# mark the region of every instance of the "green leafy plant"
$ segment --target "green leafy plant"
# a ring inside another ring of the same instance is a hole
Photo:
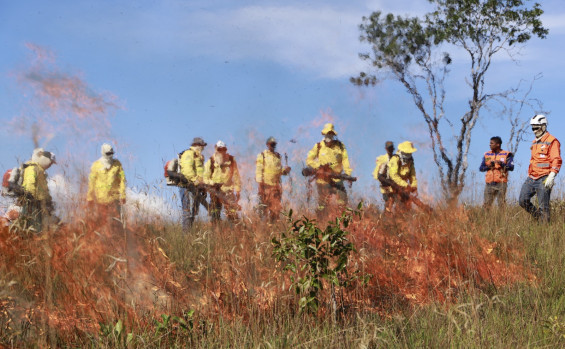
[[[276,260],[282,263],[284,271],[290,272],[291,286],[300,297],[299,304],[300,309],[316,313],[321,302],[322,292],[326,284],[332,288],[331,301],[335,305],[335,290],[348,287],[360,277],[360,272],[356,270],[352,272],[348,268],[351,253],[355,251],[353,244],[347,239],[348,233],[345,229],[350,225],[355,215],[360,216],[362,205],[360,202],[356,210],[348,209],[329,223],[325,229],[318,228],[316,220],[311,220],[304,216],[300,219],[292,221],[292,209],[288,215],[288,221],[290,225],[287,231],[281,234],[280,238],[272,238],[273,255]]]
[[[156,321],[156,333],[166,331],[170,331],[177,328],[181,331],[192,331],[194,327],[194,310],[190,310],[183,313],[182,317],[163,314],[161,316],[161,321]]]
[[[109,340],[112,340],[114,344],[119,345],[119,343],[123,343],[125,348],[132,342],[133,338],[133,333],[128,333],[126,334],[124,325],[122,320],[120,319],[114,324],[100,324],[100,336]]]

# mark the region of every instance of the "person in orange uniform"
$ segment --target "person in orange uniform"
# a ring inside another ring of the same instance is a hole
[[[519,198],[519,204],[535,218],[547,223],[550,219],[550,195],[555,182],[555,178],[562,164],[562,159],[560,153],[560,142],[553,136],[547,132],[547,120],[544,115],[538,114],[533,117],[530,121],[533,132],[536,138],[532,143],[531,150],[531,158],[528,170],[528,177],[522,186]],[[537,194],[539,208],[535,207],[531,202],[531,198]]]
[[[513,154],[508,151],[501,149],[502,141],[500,137],[496,136],[490,139],[490,150],[484,154],[479,170],[482,172],[486,172],[485,178],[484,201],[484,207],[490,207],[495,199],[497,199],[499,205],[504,205],[506,196],[508,177],[508,171],[513,171],[514,167]]]

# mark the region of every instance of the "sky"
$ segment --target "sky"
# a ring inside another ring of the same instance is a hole
[[[308,151],[320,138],[324,122],[334,122],[340,139],[347,147],[355,175],[360,179],[352,188],[354,196],[376,201],[379,197],[372,174],[376,156],[382,154],[385,141],[413,141],[420,150],[414,155],[423,192],[437,198],[437,170],[432,161],[430,145],[423,120],[404,89],[394,80],[385,80],[371,88],[359,88],[349,83],[349,78],[369,68],[357,55],[370,49],[359,41],[361,18],[377,10],[403,15],[421,15],[431,8],[425,0],[275,1],[189,1],[175,0],[153,1],[0,1],[0,117],[3,123],[0,145],[0,167],[4,170],[30,158],[34,145],[29,120],[47,119],[39,139],[39,145],[56,153],[61,163],[49,170],[51,177],[80,191],[79,181],[99,155],[100,145],[106,141],[115,144],[116,155],[124,165],[131,197],[159,208],[170,200],[176,191],[163,185],[163,163],[191,145],[192,137],[201,136],[209,143],[204,153],[209,157],[217,140],[223,140],[239,161],[248,196],[253,197],[254,160],[269,135],[279,139],[278,151],[288,154],[293,171],[293,186],[304,186],[300,171]],[[515,86],[523,79],[529,81],[538,76],[530,95],[542,101],[549,120],[549,131],[559,139],[565,138],[565,101],[560,94],[564,77],[565,11],[559,0],[540,1],[545,13],[541,20],[550,31],[547,40],[532,39],[513,60],[503,55],[496,58],[487,76],[487,90],[498,91]],[[482,201],[483,175],[477,171],[490,139],[495,134],[508,141],[510,126],[493,110],[485,109],[474,131],[469,160],[468,184],[463,200]],[[470,65],[464,56],[455,54],[452,71],[447,83],[447,112],[457,118],[465,109],[470,91],[463,77]],[[516,157],[516,168],[510,179],[510,198],[514,198],[526,176],[529,157],[528,142],[522,142]],[[67,96],[47,89],[46,81],[55,76],[68,85],[72,96],[80,98],[79,106],[63,101]],[[557,193],[564,187],[563,176],[558,176]],[[36,93],[39,86],[50,92],[48,96]]]

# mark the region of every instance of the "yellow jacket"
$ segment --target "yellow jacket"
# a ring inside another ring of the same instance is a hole
[[[89,187],[87,195],[87,201],[94,201],[100,204],[108,204],[117,201],[125,200],[126,194],[125,196],[126,187],[124,171],[121,164],[118,160],[114,160],[109,170],[106,169],[103,163],[99,159],[92,164],[89,179]]]
[[[283,175],[283,169],[281,161],[281,157],[279,153],[270,151],[271,150],[266,150],[257,155],[256,166],[256,182],[266,184],[272,186],[276,186],[280,185],[281,181],[281,175]]]
[[[351,175],[352,171],[349,161],[347,152],[344,145],[339,141],[332,142],[331,146],[328,146],[324,140],[315,144],[313,148],[308,153],[306,162],[307,166],[317,169],[321,166],[328,165],[334,173],[339,174],[343,172],[348,175]],[[328,183],[323,179],[318,179],[316,183]],[[341,180],[333,179],[334,182],[338,182]]]
[[[190,147],[189,149],[183,152],[179,160],[180,172],[188,181],[192,183],[198,184],[203,181],[204,167],[204,158],[202,154],[196,151],[194,147]]]
[[[47,182],[47,177],[45,171],[39,164],[35,162],[30,161],[26,163],[23,173],[23,179],[22,186],[24,190],[28,193],[35,199],[41,201],[47,201],[51,200],[51,198],[48,187]]]
[[[383,154],[385,155],[378,156],[376,159],[376,165],[373,174],[374,179],[379,180],[378,175],[379,177],[379,172],[380,173],[384,174],[388,179],[388,164],[390,159],[388,154]],[[383,187],[382,182],[380,185],[380,189],[381,193],[385,194],[386,193],[390,193],[393,191],[392,187],[388,186]]]
[[[221,165],[215,161],[214,156],[207,160],[204,166],[204,172],[203,179],[205,184],[212,185],[221,185],[221,191],[228,192],[235,190],[237,192],[241,192],[241,182],[236,161],[231,155],[227,155],[228,159]]]
[[[389,177],[392,180],[397,184],[402,187],[408,187],[417,188],[417,184],[416,173],[413,160],[408,164],[402,164],[399,155],[394,155],[388,163],[388,169],[387,169]]]

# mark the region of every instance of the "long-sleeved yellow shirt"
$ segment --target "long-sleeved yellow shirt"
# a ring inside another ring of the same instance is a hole
[[[397,184],[402,187],[408,187],[417,188],[417,183],[415,167],[413,161],[406,164],[402,164],[399,156],[395,155],[390,160],[388,163],[388,169],[387,169],[389,177],[392,180]]]
[[[25,167],[23,173],[23,179],[22,186],[25,192],[29,193],[34,199],[41,201],[47,201],[51,200],[47,182],[47,177],[45,171],[39,164],[35,162],[30,161],[25,164]]]
[[[329,147],[325,141],[321,141],[315,145],[308,153],[306,163],[309,166],[316,169],[327,164],[334,173],[339,174],[343,172],[348,175],[351,175],[352,171],[349,161],[347,151],[342,143],[338,141],[333,141]],[[318,179],[316,183],[328,183],[323,179]],[[339,182],[340,180],[333,179],[335,182]]]
[[[118,160],[114,160],[110,168],[111,169],[106,169],[103,163],[99,159],[92,164],[89,179],[89,187],[87,195],[87,200],[102,204],[108,204],[117,201],[125,200],[126,196],[126,187],[125,174],[121,164]]]
[[[204,167],[204,158],[202,154],[195,149],[195,147],[191,147],[184,152],[183,152],[179,160],[180,169],[180,173],[191,183],[198,184],[203,181]]]
[[[221,165],[214,160],[214,156],[207,160],[204,166],[204,172],[203,179],[205,184],[212,185],[221,185],[221,191],[228,192],[235,190],[237,192],[241,192],[241,181],[236,161],[231,155],[227,155],[227,158]]]
[[[382,174],[388,177],[388,172],[387,174],[388,167],[388,163],[390,159],[389,155],[387,153],[376,158],[376,165],[373,174],[374,179],[379,180],[379,174]],[[392,187],[388,186],[383,186],[381,182],[380,187],[380,189],[381,193],[385,194],[386,193],[390,193],[393,191]]]
[[[279,153],[270,151],[271,150],[266,150],[257,155],[256,164],[256,183],[263,183],[271,186],[275,186],[280,185],[281,181],[281,177],[283,174],[283,169],[281,161],[281,157]]]

